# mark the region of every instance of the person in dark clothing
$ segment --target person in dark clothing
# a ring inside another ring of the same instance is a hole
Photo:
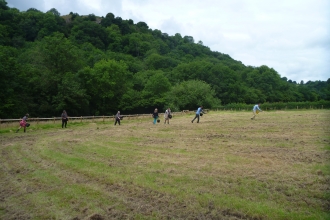
[[[115,124],[114,125],[118,124],[117,123],[117,121],[120,126],[121,115],[120,117],[120,111],[118,111],[115,117]]]
[[[158,113],[158,109],[156,108],[153,113],[152,115],[154,119],[153,124],[156,124],[157,120],[159,116]]]
[[[66,111],[64,109],[61,115],[62,121],[62,128],[65,127],[66,129],[67,126],[68,116]]]
[[[24,127],[24,132],[26,132],[26,128],[28,124],[27,122],[26,122],[29,116],[28,112],[22,119],[20,122],[20,126],[16,131],[17,134],[19,130],[23,127]]]

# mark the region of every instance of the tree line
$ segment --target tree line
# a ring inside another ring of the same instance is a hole
[[[247,66],[225,54],[211,50],[200,41],[196,42],[192,36],[182,36],[178,33],[172,36],[157,30],[151,30],[145,22],[134,23],[132,19],[126,20],[109,13],[104,17],[99,17],[92,14],[83,16],[72,12],[68,15],[63,16],[54,8],[45,13],[33,8],[23,11],[8,7],[6,1],[0,0],[0,88],[0,118],[18,118],[27,112],[38,117],[58,116],[65,108],[71,116],[90,115],[110,115],[119,110],[126,113],[150,113],[156,107],[161,110],[169,107],[174,111],[197,108],[200,104],[209,109],[234,103],[250,104],[268,102],[310,102],[330,99],[330,79],[323,81],[296,82],[280,76],[275,70],[264,65],[259,67]]]

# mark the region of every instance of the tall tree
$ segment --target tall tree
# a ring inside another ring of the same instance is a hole
[[[221,101],[215,97],[215,92],[210,85],[202,81],[198,80],[188,80],[176,85],[167,93],[166,97],[166,101],[167,105],[171,107],[173,110],[178,111],[184,109],[190,110],[194,109],[198,106],[202,105],[206,108],[210,108],[220,106]]]
[[[101,60],[95,64],[93,68],[87,67],[82,70],[79,75],[83,79],[84,87],[87,91],[87,95],[91,96],[90,105],[90,112],[96,115],[104,114],[108,114],[111,112],[115,112],[118,106],[120,101],[120,97],[125,93],[127,89],[127,85],[126,83],[130,77],[130,74],[127,70],[127,65],[122,61],[118,62],[114,60]]]
[[[19,75],[20,71],[20,67],[17,60],[18,51],[14,48],[6,46],[0,46],[0,86],[1,90],[0,95],[0,118],[8,118],[8,116],[14,116],[18,117],[20,114],[26,114],[22,112],[27,111],[27,107],[23,105],[22,100],[20,100],[20,81]]]

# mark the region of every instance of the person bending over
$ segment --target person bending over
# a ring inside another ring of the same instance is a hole
[[[263,111],[259,108],[260,104],[256,104],[253,108],[253,118],[252,116],[251,120],[255,119],[256,115],[260,112]]]
[[[200,118],[200,114],[203,113],[204,113],[203,108],[203,106],[201,106],[197,109],[196,114],[194,118],[191,122],[192,122],[192,124],[197,117],[197,123],[199,123]]]
[[[23,127],[24,128],[24,132],[26,132],[26,128],[28,124],[27,121],[27,120],[29,116],[28,112],[22,119],[19,123],[20,125],[18,129],[16,131],[17,134],[19,130]]]

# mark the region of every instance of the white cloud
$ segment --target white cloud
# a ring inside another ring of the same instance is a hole
[[[60,0],[32,0],[28,1],[14,0],[7,0],[10,6],[24,10],[33,7],[43,11],[55,8],[63,15],[72,11],[82,15],[93,14],[103,16],[110,12],[125,19],[132,19],[136,23],[140,21],[146,22],[151,29],[157,29],[170,35],[179,33],[183,36],[188,35],[193,37],[196,42],[201,41],[212,50],[230,55],[233,59],[242,61],[245,65],[257,66],[266,65],[273,68],[283,77],[297,81],[320,80],[327,80],[330,76],[330,9],[330,1],[326,0],[248,0],[203,0],[169,0],[165,1],[153,0],[72,0],[68,1]]]

